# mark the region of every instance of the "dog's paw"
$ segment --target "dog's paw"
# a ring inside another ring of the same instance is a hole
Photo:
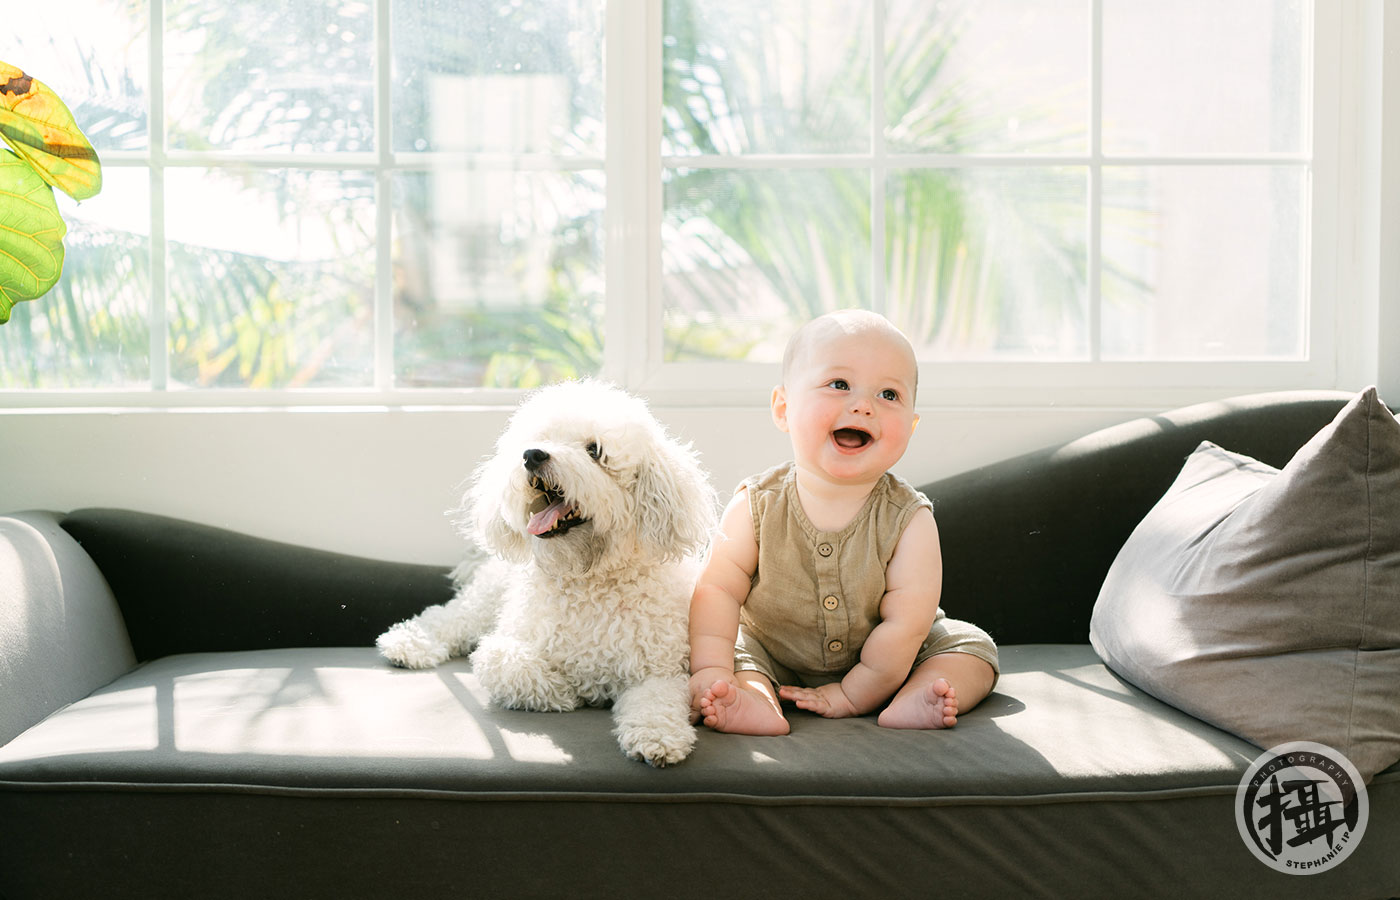
[[[619,743],[627,756],[658,768],[679,763],[688,757],[696,741],[696,731],[688,725],[685,729],[637,728],[625,729],[618,732]]]
[[[432,668],[445,662],[450,656],[449,646],[429,635],[417,621],[409,620],[395,624],[377,638],[376,645],[383,657],[396,666],[414,669]]]
[[[578,708],[581,702],[577,692],[561,670],[545,661],[532,646],[512,638],[492,634],[482,640],[471,657],[472,672],[494,701],[507,708],[534,711],[568,711]]]

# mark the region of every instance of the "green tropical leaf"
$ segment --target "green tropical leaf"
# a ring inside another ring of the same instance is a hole
[[[102,182],[100,161],[97,154],[77,124],[70,110],[52,89],[13,66],[0,61],[0,136],[19,155],[38,171],[45,181],[79,201],[95,195],[100,191]]]
[[[16,303],[41,297],[55,285],[62,271],[64,256],[63,240],[68,229],[59,212],[52,190],[40,175],[25,161],[9,151],[0,151],[0,323],[8,322],[13,307]]]

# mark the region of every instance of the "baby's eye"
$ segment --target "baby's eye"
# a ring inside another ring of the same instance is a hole
[[[899,395],[894,389],[886,389],[881,392],[880,396],[885,400],[893,402],[899,400]]]
[[[835,379],[828,383],[828,386],[841,391],[849,390],[849,383],[843,379]]]

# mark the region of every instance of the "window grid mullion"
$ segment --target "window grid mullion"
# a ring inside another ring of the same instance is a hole
[[[395,362],[393,306],[392,249],[394,159],[392,141],[391,70],[391,52],[392,30],[390,0],[375,0],[375,49],[374,108],[376,161],[375,174],[376,258],[373,297],[373,385],[378,392],[390,392],[395,386]]]
[[[882,158],[886,164],[912,169],[935,168],[1059,167],[1100,165],[1105,166],[1291,166],[1309,163],[1311,157],[1305,153],[1238,154],[1116,155],[1100,151],[1095,154],[928,154],[883,153]],[[699,169],[730,169],[735,170],[777,168],[803,169],[824,168],[847,169],[866,168],[874,164],[875,153],[847,154],[806,153],[782,155],[769,154],[672,156],[662,157],[662,164],[668,167]]]
[[[1103,0],[1092,0],[1090,20],[1090,97],[1089,124],[1090,150],[1088,194],[1086,283],[1088,310],[1088,348],[1090,361],[1096,363],[1102,360],[1102,279],[1100,275],[1102,262],[1102,206],[1103,166],[1102,127],[1103,84]]]
[[[871,277],[872,285],[871,308],[877,313],[888,314],[888,281],[886,267],[886,227],[887,165],[885,139],[885,94],[884,37],[887,6],[885,0],[873,0],[872,16],[871,87],[871,148],[873,154],[870,179],[871,191]]]
[[[662,129],[663,77],[664,0],[647,0],[641,39],[643,44],[641,56],[646,74],[639,82],[646,87],[640,115],[642,126],[639,147],[644,155],[643,179],[639,189],[642,197],[639,223],[643,237],[639,244],[643,258],[649,262],[643,267],[645,279],[642,285],[646,297],[638,304],[649,312],[641,332],[634,330],[631,337],[638,343],[632,357],[655,362],[650,366],[638,368],[634,386],[638,387],[664,360],[662,257],[661,231],[665,213],[660,158]]]
[[[649,370],[660,367],[660,358],[649,355],[652,344],[659,345],[661,314],[659,291],[650,289],[653,283],[659,285],[660,251],[658,239],[653,254],[653,231],[659,232],[660,182],[659,106],[661,74],[659,58],[649,48],[652,38],[660,49],[660,0],[608,0],[605,24],[605,155],[602,162],[605,178],[604,323],[603,376],[633,388],[639,387]],[[652,125],[651,105],[656,105],[656,127]],[[656,330],[659,338],[653,343],[652,330]]]
[[[164,0],[150,0],[148,27],[149,40],[148,51],[149,106],[148,141],[150,238],[149,255],[149,373],[152,391],[165,392],[169,386],[168,292],[164,178],[166,126],[164,96]]]

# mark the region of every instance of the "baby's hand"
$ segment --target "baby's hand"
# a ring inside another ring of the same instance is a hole
[[[814,688],[790,686],[780,686],[779,691],[780,698],[794,702],[799,709],[807,710],[828,718],[839,718],[855,716],[861,714],[848,698],[839,682],[834,682]]]

